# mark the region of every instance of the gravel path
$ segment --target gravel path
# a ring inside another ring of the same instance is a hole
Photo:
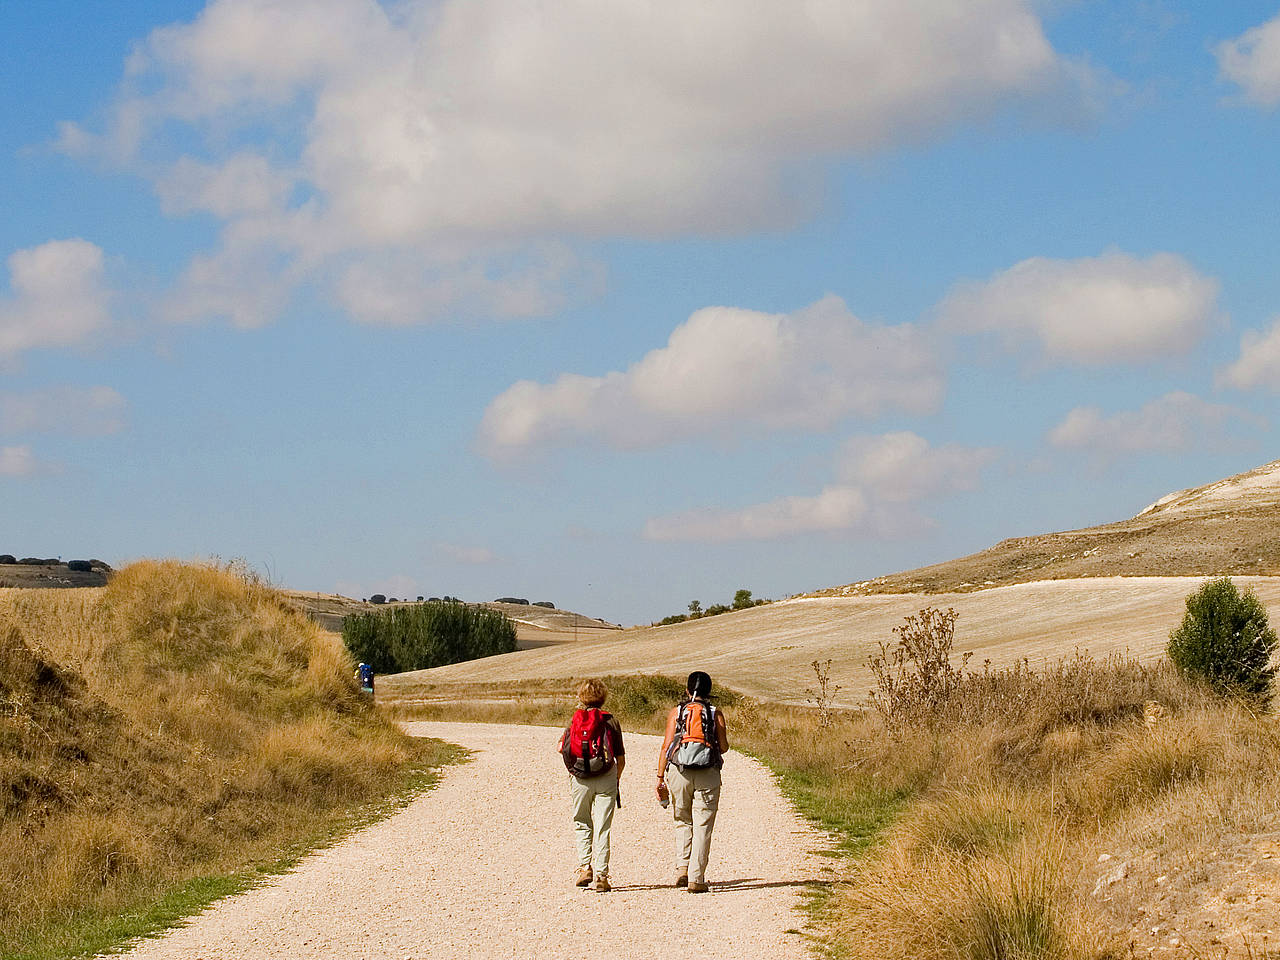
[[[612,893],[600,894],[572,886],[575,867],[566,775],[554,748],[559,731],[544,727],[414,722],[406,725],[411,733],[445,739],[476,751],[473,762],[448,769],[441,783],[395,815],[305,859],[293,872],[216,905],[186,926],[136,947],[125,956],[139,960],[256,960],[260,958],[416,960],[460,958],[618,958],[622,960],[713,957],[723,960],[799,960],[810,956],[806,938],[794,932],[805,920],[796,910],[806,883],[830,878],[830,861],[815,852],[827,844],[822,835],[797,818],[763,766],[732,752],[726,757],[723,794],[708,874],[712,892],[698,897],[673,888],[673,835],[670,812],[659,807],[651,792],[658,738],[627,734],[631,765],[622,778],[623,803],[613,824]]]

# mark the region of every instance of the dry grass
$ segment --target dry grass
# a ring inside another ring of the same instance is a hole
[[[1184,683],[1167,664],[1144,665],[1120,657],[1097,661],[1078,655],[1039,672],[1023,666],[971,675],[929,713],[919,704],[909,721],[867,730],[862,741],[848,745],[872,781],[914,786],[909,804],[878,854],[861,864],[849,888],[831,907],[832,938],[842,956],[865,958],[1098,958],[1126,955],[1145,929],[1161,931],[1160,946],[1169,949],[1168,928],[1150,920],[1183,914],[1186,921],[1216,896],[1210,872],[1186,873],[1186,884],[1160,886],[1192,864],[1206,864],[1278,826],[1280,744],[1273,719]],[[1098,854],[1124,850],[1125,862],[1147,864],[1130,882],[1093,892],[1101,873]],[[1174,938],[1185,956],[1233,956],[1218,925],[1198,944],[1184,933]],[[1234,932],[1243,945],[1267,928]]]
[[[238,871],[259,858],[273,859],[292,844],[316,840],[351,808],[396,791],[412,767],[429,759],[432,749],[406,737],[361,695],[352,678],[352,663],[336,639],[281,602],[271,589],[216,567],[146,562],[123,569],[101,590],[11,592],[0,603],[0,952],[7,956],[91,919],[139,906],[192,877]]]

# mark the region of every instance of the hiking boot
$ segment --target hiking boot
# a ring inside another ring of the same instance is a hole
[[[590,866],[580,868],[575,882],[577,887],[585,887],[589,886],[593,878],[593,872]]]
[[[601,874],[596,878],[594,888],[596,892],[608,892],[612,889],[607,874]]]
[[[687,885],[689,893],[705,893],[709,891],[709,886],[706,882],[689,881]]]
[[[675,881],[676,888],[687,887],[689,883],[687,869],[685,870],[681,870],[678,874]]]

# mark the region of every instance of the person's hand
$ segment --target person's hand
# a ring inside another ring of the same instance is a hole
[[[658,800],[664,803],[668,800],[669,794],[668,788],[664,781],[659,780],[656,787],[656,792]]]

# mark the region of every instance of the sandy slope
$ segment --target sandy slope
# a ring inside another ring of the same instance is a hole
[[[980,667],[984,658],[1003,666],[1026,656],[1034,663],[1065,656],[1082,647],[1096,656],[1124,650],[1146,658],[1163,653],[1169,633],[1183,618],[1186,596],[1203,583],[1203,578],[1126,578],[1114,577],[1027,583],[969,593],[930,595],[911,594],[813,598],[783,602],[668,627],[629,630],[610,638],[532,650],[385,678],[382,689],[392,696],[405,697],[423,683],[544,678],[612,673],[661,672],[679,675],[694,669],[707,669],[716,680],[749,693],[783,701],[804,702],[815,681],[811,661],[832,658],[831,677],[842,686],[837,699],[849,707],[862,702],[872,682],[865,663],[880,641],[892,641],[892,629],[925,605],[958,610],[955,652],[973,651],[971,666]],[[1239,588],[1252,587],[1268,607],[1273,621],[1280,620],[1280,577],[1236,577]]]
[[[442,783],[396,815],[304,860],[295,871],[248,893],[221,902],[186,926],[128,952],[134,960],[234,960],[365,958],[381,960],[478,958],[623,958],[714,957],[720,960],[784,960],[809,956],[805,937],[788,931],[804,921],[795,909],[805,882],[828,877],[829,862],[813,852],[825,844],[823,837],[798,820],[763,767],[732,752],[726,759],[724,797],[709,869],[712,893],[699,897],[672,888],[672,820],[649,795],[658,739],[627,735],[632,765],[623,778],[624,805],[614,823],[613,893],[597,894],[571,885],[575,866],[564,769],[554,751],[557,729],[473,724],[410,723],[409,731],[457,742],[477,751],[473,762],[449,769]]]

